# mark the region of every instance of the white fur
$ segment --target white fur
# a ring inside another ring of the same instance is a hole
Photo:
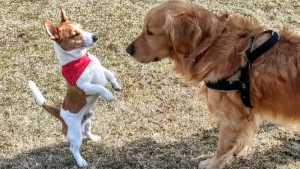
[[[87,166],[87,162],[81,157],[80,152],[80,148],[82,141],[82,135],[85,128],[89,127],[85,134],[88,133],[92,135],[90,128],[92,127],[88,126],[86,127],[87,122],[91,120],[87,118],[87,120],[83,126],[82,125],[82,121],[85,114],[90,111],[91,107],[93,106],[96,101],[98,97],[98,95],[91,95],[86,99],[87,103],[79,112],[75,114],[63,109],[61,109],[60,115],[64,120],[68,127],[67,138],[70,143],[70,150],[72,153],[79,167]],[[95,136],[99,138],[101,137],[97,136]]]
[[[90,118],[92,114],[90,110],[95,103],[100,94],[106,101],[113,101],[114,99],[113,95],[109,90],[105,88],[107,81],[111,82],[114,89],[119,91],[121,88],[112,72],[102,66],[98,59],[94,56],[90,54],[87,54],[91,61],[79,78],[76,83],[77,86],[83,90],[86,94],[91,96],[86,98],[86,104],[79,112],[75,114],[61,108],[60,114],[63,119],[68,127],[67,138],[70,143],[70,149],[79,167],[83,167],[87,165],[87,163],[81,156],[79,151],[82,141],[82,134],[92,140],[96,141],[100,139],[100,136],[92,134],[91,129],[91,122]],[[62,66],[78,59],[86,54],[87,50],[85,47],[81,48],[70,51],[64,51],[58,43],[54,42],[54,48],[60,64]],[[93,34],[84,31],[79,28],[75,25],[71,24],[74,28],[80,30],[83,35],[84,46],[89,47],[93,46],[96,42],[93,42]],[[44,97],[41,94],[36,86],[33,82],[29,82],[29,85],[35,96],[41,106],[45,101]]]
[[[45,99],[36,85],[33,81],[29,81],[28,84],[35,98],[39,105],[43,105],[46,100]]]
[[[60,45],[56,42],[54,42],[54,46],[55,52],[61,66],[66,65],[66,64],[79,59],[81,57],[87,53],[87,49],[85,48],[73,49],[75,50],[67,51],[63,50]]]
[[[84,46],[89,47],[93,46],[94,44],[93,40],[92,39],[93,34],[92,36],[92,34],[88,32],[83,31],[81,32],[83,36],[83,38]]]
[[[92,55],[88,55],[91,60],[90,64],[88,66],[83,73],[79,78],[76,83],[78,87],[80,87],[85,93],[89,95],[92,94],[92,95],[95,94],[101,95],[106,101],[113,101],[114,99],[113,95],[108,91],[105,87],[107,83],[107,79],[104,72],[105,71],[108,69],[103,68],[98,59]]]

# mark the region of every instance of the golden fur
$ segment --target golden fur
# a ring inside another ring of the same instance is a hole
[[[233,76],[234,72],[245,64],[245,51],[250,47],[251,37],[256,37],[254,48],[256,48],[268,39],[269,35],[260,33],[264,31],[260,25],[253,21],[237,16],[230,17],[218,16],[199,6],[185,3],[180,1],[169,1],[151,9],[145,18],[144,25],[142,32],[127,48],[127,52],[140,62],[145,63],[156,61],[166,58],[172,59],[174,66],[174,70],[183,76],[188,83],[198,84],[203,81],[215,81],[222,78]],[[294,34],[285,29],[279,32],[280,36],[279,42],[272,48],[259,57],[252,65],[250,72],[250,79],[251,101],[253,109],[246,108],[243,104],[237,92],[221,92],[208,89],[204,84],[201,89],[201,93],[206,97],[208,108],[217,120],[219,128],[219,140],[216,154],[214,158],[204,161],[199,164],[199,168],[220,168],[236,155],[242,153],[251,142],[253,135],[258,131],[259,121],[262,117],[284,125],[300,124],[300,36]],[[201,60],[195,62],[195,58],[209,47],[208,51]]]

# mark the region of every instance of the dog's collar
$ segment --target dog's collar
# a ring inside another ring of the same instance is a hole
[[[249,74],[251,66],[251,63],[265,52],[269,50],[271,48],[279,41],[280,37],[278,33],[274,31],[270,30],[263,32],[262,33],[262,34],[267,33],[271,34],[271,37],[264,43],[253,51],[252,50],[255,40],[253,37],[251,40],[251,44],[249,48],[246,52],[245,54],[246,62],[245,66],[239,68],[236,72],[240,71],[241,73],[240,77],[232,82],[228,79],[231,77],[219,79],[218,81],[214,82],[207,81],[205,83],[207,87],[214,90],[226,92],[233,91],[238,91],[242,101],[245,106],[249,108],[253,108],[251,103],[250,96],[250,79]]]
[[[210,46],[206,49],[195,58],[194,63],[195,64],[204,57],[204,56],[207,52],[209,50]],[[221,16],[224,17],[226,19],[230,18],[228,17],[230,16],[226,13]],[[221,31],[223,32],[225,29],[225,28]]]
[[[210,47],[209,47],[206,49],[195,58],[194,63],[196,63],[203,58],[205,54],[206,54]]]
[[[61,72],[63,76],[70,85],[73,86],[84,71],[90,62],[91,61],[87,54],[86,54],[77,60],[71,62],[63,66]]]

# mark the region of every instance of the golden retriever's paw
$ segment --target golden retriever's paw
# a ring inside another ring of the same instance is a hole
[[[222,168],[218,166],[215,162],[214,158],[210,159],[208,159],[200,162],[198,166],[198,169],[220,169]]]

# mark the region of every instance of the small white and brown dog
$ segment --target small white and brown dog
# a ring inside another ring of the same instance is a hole
[[[122,89],[121,88],[112,72],[102,66],[96,57],[87,53],[87,48],[94,46],[98,39],[96,35],[82,30],[81,26],[66,19],[65,13],[63,8],[61,8],[61,13],[62,19],[60,25],[56,26],[46,20],[43,23],[47,33],[54,42],[54,48],[59,61],[62,67],[62,74],[68,83],[66,96],[61,106],[56,106],[47,102],[33,81],[29,81],[29,86],[33,93],[33,94],[39,105],[42,105],[44,109],[57,118],[62,122],[62,131],[70,143],[70,149],[79,167],[87,166],[87,162],[82,158],[79,151],[82,141],[82,134],[94,141],[100,140],[100,137],[91,133],[91,121],[92,111],[90,110],[95,103],[100,94],[106,101],[113,101],[114,98],[111,92],[105,88],[108,80],[111,83],[113,88],[118,91]]]

